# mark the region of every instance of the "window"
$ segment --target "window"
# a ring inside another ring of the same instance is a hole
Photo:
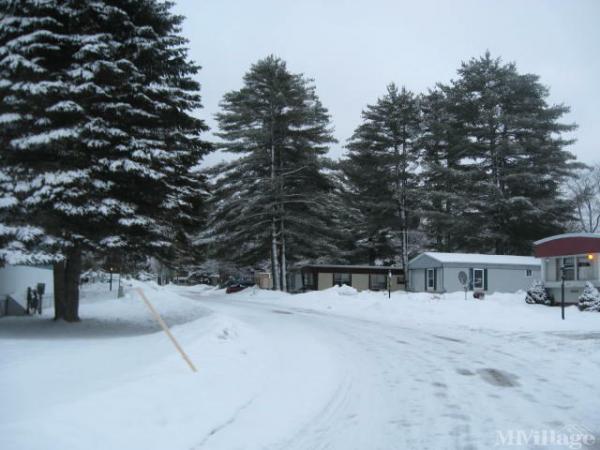
[[[474,269],[473,272],[473,288],[476,289],[483,289],[484,287],[484,270],[482,269]]]
[[[556,268],[557,274],[556,280],[561,280],[561,271],[564,267],[563,275],[565,280],[570,281],[575,280],[575,266],[574,268],[575,261],[575,257],[566,257],[562,258],[558,258]]]
[[[336,285],[341,286],[344,284],[350,286],[351,286],[351,274],[349,273],[334,273],[333,276],[333,284]]]
[[[435,290],[435,269],[427,269],[427,289],[430,290]]]
[[[593,267],[592,260],[588,259],[587,255],[583,256],[577,256],[577,279],[586,281],[594,279]]]
[[[387,289],[387,275],[383,274],[370,274],[370,289],[373,290],[383,290]]]
[[[315,280],[314,273],[312,272],[304,272],[303,275],[303,287],[307,289],[315,289]]]
[[[532,275],[532,270],[530,269],[526,269],[526,275],[527,277],[531,277]]]

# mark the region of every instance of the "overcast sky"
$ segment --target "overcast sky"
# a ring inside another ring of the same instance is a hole
[[[578,140],[570,149],[581,160],[588,163],[600,161],[600,146],[598,142],[600,99],[600,0],[479,0],[415,1],[369,0],[362,1],[326,0],[176,0],[175,12],[186,16],[183,33],[190,41],[190,57],[203,67],[197,78],[201,82],[204,109],[198,113],[215,130],[214,114],[224,93],[241,87],[243,75],[254,62],[270,54],[283,58],[291,71],[314,79],[319,97],[329,110],[339,143],[332,147],[330,157],[338,158],[343,152],[343,146],[359,123],[361,111],[385,92],[386,85],[392,81],[416,92],[423,92],[437,82],[447,82],[455,76],[461,61],[482,55],[487,49],[504,60],[516,62],[519,71],[539,74],[542,83],[550,87],[550,102],[570,105],[571,112],[565,119],[580,126],[572,135]],[[211,155],[205,160],[210,164],[223,158],[218,155]]]

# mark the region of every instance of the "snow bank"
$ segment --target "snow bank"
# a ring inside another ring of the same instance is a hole
[[[43,316],[1,318],[0,326],[0,449],[25,450],[54,448],[71,449],[142,448],[146,449],[191,448],[251,399],[263,382],[258,369],[263,359],[258,349],[268,348],[261,335],[242,322],[211,312],[198,302],[178,295],[173,288],[133,281],[126,287],[126,297],[118,300],[116,286],[111,293],[106,283],[83,287],[80,311],[81,323],[52,322],[52,310],[45,311]],[[133,289],[141,287],[198,369],[198,373],[192,373]]]
[[[475,300],[469,292],[466,301],[464,292],[438,294],[397,291],[392,293],[390,299],[387,292],[358,291],[346,286],[319,291],[314,291],[294,295],[262,290],[246,290],[226,296],[239,299],[246,298],[255,301],[276,301],[287,306],[307,308],[317,311],[325,311],[341,315],[398,324],[441,325],[445,324],[474,329],[486,329],[508,331],[554,331],[587,330],[597,331],[600,326],[600,317],[583,313],[575,306],[566,307],[566,321],[561,320],[560,309],[539,305],[530,305],[525,303],[526,292],[508,293],[496,293],[486,296],[484,300]]]

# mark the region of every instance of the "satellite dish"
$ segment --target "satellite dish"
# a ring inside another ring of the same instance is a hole
[[[462,285],[466,285],[467,281],[467,275],[464,271],[460,271],[458,275],[458,279],[459,281]]]

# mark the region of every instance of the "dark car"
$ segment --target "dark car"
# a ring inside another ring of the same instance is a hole
[[[248,282],[237,282],[227,286],[226,291],[227,294],[234,293],[241,291],[246,288],[254,285],[254,283]]]

